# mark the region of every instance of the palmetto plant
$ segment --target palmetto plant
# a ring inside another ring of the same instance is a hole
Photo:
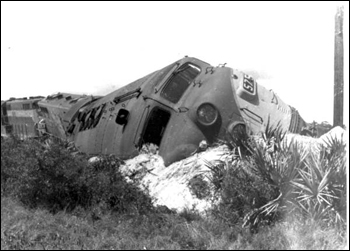
[[[325,222],[329,224],[338,223],[342,224],[345,220],[346,210],[346,161],[345,142],[339,140],[335,138],[329,138],[324,145],[319,145],[319,151],[314,152],[293,140],[288,143],[284,139],[285,133],[281,131],[279,126],[273,128],[268,124],[264,133],[259,137],[251,137],[243,142],[233,145],[233,153],[237,152],[237,147],[245,147],[244,156],[240,156],[241,161],[244,162],[245,169],[249,170],[251,174],[259,176],[262,180],[276,191],[274,198],[258,208],[252,206],[251,211],[245,216],[243,225],[257,226],[262,221],[267,218],[274,221],[275,216],[282,216],[286,214],[296,213],[315,220]],[[236,164],[226,163],[224,167],[219,168],[208,164],[216,175],[220,173],[221,177],[228,173],[229,169],[236,168]]]
[[[312,152],[293,141],[288,145],[279,144],[272,153],[268,153],[265,148],[256,147],[252,155],[252,166],[265,177],[268,182],[276,186],[280,193],[278,197],[260,208],[255,216],[270,215],[279,212],[283,212],[298,211],[317,221],[324,221],[328,223],[341,223],[345,221],[346,203],[346,172],[345,143],[331,137],[327,142],[326,146],[320,145],[320,152]],[[278,134],[270,134],[272,137],[279,138],[278,131],[274,131]],[[264,138],[264,140],[269,140],[269,138]]]
[[[278,196],[259,208],[253,210],[246,215],[243,225],[251,225],[255,226],[263,219],[268,217],[271,221],[278,215],[280,216],[295,209],[291,205],[295,198],[293,191],[293,182],[298,178],[299,174],[298,170],[306,169],[304,161],[308,155],[307,151],[292,141],[288,144],[283,140],[285,135],[279,128],[273,129],[268,125],[266,130],[258,140],[251,141],[251,149],[253,149],[250,156],[250,159],[247,163],[254,172],[262,177],[264,181],[275,188],[278,192]]]
[[[320,145],[320,154],[310,154],[309,158],[305,161],[307,169],[302,170],[298,170],[300,177],[292,182],[295,187],[294,192],[296,195],[296,200],[295,204],[306,214],[307,214],[314,219],[324,221],[330,223],[341,223],[345,222],[346,212],[346,174],[345,143],[340,141],[335,138],[329,138],[325,146]]]

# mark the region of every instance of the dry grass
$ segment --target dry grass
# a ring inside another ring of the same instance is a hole
[[[128,212],[106,207],[100,202],[84,209],[80,205],[69,211],[59,210],[52,214],[43,203],[31,207],[21,204],[16,196],[8,191],[12,186],[8,177],[6,184],[2,182],[1,211],[1,250],[26,249],[180,249],[211,249],[215,250],[242,249],[329,249],[342,250],[348,247],[344,220],[346,193],[343,192],[347,173],[344,160],[345,152],[344,145],[334,141],[316,157],[312,155],[305,156],[298,146],[289,147],[289,152],[272,152],[270,138],[266,136],[265,143],[257,147],[252,155],[232,163],[224,163],[219,166],[212,165],[213,174],[212,178],[219,192],[216,195],[224,195],[226,202],[239,201],[242,205],[219,207],[216,215],[213,210],[201,215],[188,209],[178,213],[158,208],[150,208],[143,213],[139,210]],[[32,149],[15,146],[5,152],[2,146],[2,181],[9,170],[5,169],[5,163],[12,163],[17,175],[24,168],[17,163],[27,163],[26,153]],[[260,209],[259,213],[267,215],[271,213],[282,212],[280,217],[273,220],[268,224],[262,224],[253,231],[242,226],[244,214],[253,209]],[[56,161],[56,156],[60,158],[62,154],[53,154],[48,160]],[[13,153],[24,158],[15,159],[8,155]],[[144,194],[136,193],[135,198],[144,198]],[[50,177],[53,184],[56,178],[53,172]],[[300,205],[301,210],[292,209],[293,205]],[[127,207],[131,201],[121,200]],[[201,188],[203,184],[197,181],[196,185]],[[231,217],[235,222],[226,220]],[[263,194],[270,190],[271,194]],[[280,149],[277,140],[277,150]],[[48,155],[37,154],[40,157]],[[227,183],[220,183],[225,179]],[[326,205],[331,203],[332,207]]]
[[[345,234],[341,234],[335,228],[323,228],[316,222],[303,222],[293,219],[271,226],[267,226],[257,233],[253,234],[239,226],[230,227],[223,223],[210,217],[204,218],[194,215],[190,212],[184,212],[181,216],[177,214],[162,214],[131,218],[127,216],[107,214],[94,222],[89,212],[80,212],[79,216],[63,212],[53,215],[47,211],[39,209],[31,210],[25,208],[10,198],[1,198],[1,250],[26,249],[40,250],[45,249],[149,249],[165,250],[172,249],[178,250],[183,249],[202,249],[217,250],[240,249],[244,250],[253,249],[314,249],[318,250],[329,249],[344,250],[347,246]]]

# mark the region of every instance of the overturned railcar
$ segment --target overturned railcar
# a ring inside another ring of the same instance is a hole
[[[257,133],[265,129],[268,122],[273,125],[279,123],[283,130],[298,133],[306,124],[295,109],[284,103],[272,90],[268,90],[258,84],[254,78],[242,72],[223,66],[213,67],[207,63],[195,58],[186,57],[160,70],[154,72],[103,97],[85,99],[79,104],[67,110],[65,114],[56,116],[64,122],[61,131],[65,130],[65,137],[69,140],[74,141],[76,147],[82,151],[91,154],[114,154],[124,159],[136,156],[143,144],[152,143],[159,146],[159,154],[164,158],[165,166],[187,157],[197,149],[200,142],[205,139],[209,144],[213,143],[218,139],[226,139],[227,135],[234,134],[236,129],[244,127],[250,133]]]
[[[2,101],[1,106],[1,136],[6,136],[10,134],[14,134],[21,139],[31,138],[37,136],[36,124],[39,120],[38,107],[38,102],[45,97],[41,96],[34,96],[36,97],[22,98],[12,98],[7,101]]]
[[[272,90],[268,90],[257,83],[255,79],[244,73],[222,65],[214,67],[207,63],[195,58],[186,57],[131,83],[105,96],[92,96],[63,93],[42,97],[33,97],[28,100],[24,99],[11,100],[2,102],[1,107],[2,126],[0,134],[14,133],[23,138],[38,136],[35,127],[37,122],[45,121],[46,132],[56,137],[73,142],[79,150],[91,154],[113,154],[125,159],[135,156],[143,145],[151,143],[157,145],[166,165],[187,157],[197,150],[199,143],[203,140],[210,144],[219,139],[224,140],[243,129],[250,134],[255,134],[264,130],[268,124],[275,125],[279,124],[284,131],[299,133],[306,125],[296,109],[284,103]]]
[[[38,106],[39,112],[41,116],[45,121],[47,133],[55,137],[65,140],[67,140],[67,129],[68,125],[74,118],[74,116],[81,107],[86,105],[101,97],[98,96],[96,97],[92,96],[82,95],[78,95],[66,93],[59,93],[47,96],[38,102]]]

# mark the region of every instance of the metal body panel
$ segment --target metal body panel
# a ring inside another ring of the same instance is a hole
[[[241,114],[247,126],[253,134],[256,134],[264,131],[269,120],[270,126],[275,126],[280,125],[282,130],[288,131],[292,120],[292,111],[291,107],[282,101],[272,90],[268,90],[264,87],[260,85],[251,77],[237,70],[233,70],[232,75],[233,73],[232,89],[236,92]],[[300,130],[295,132],[300,133]]]
[[[77,95],[66,93],[59,93],[54,95],[50,95],[38,103],[39,107],[40,116],[44,118],[47,126],[47,132],[59,138],[63,139],[67,139],[67,130],[73,117],[76,116],[77,111],[90,102],[94,99],[92,96],[81,95]]]
[[[2,107],[1,112],[2,118],[1,122],[2,126],[1,134],[4,135],[12,133],[23,139],[30,137],[36,137],[37,133],[35,125],[39,118],[38,112],[36,108],[38,102],[44,97],[40,97],[34,98],[29,98],[13,99],[2,103]]]

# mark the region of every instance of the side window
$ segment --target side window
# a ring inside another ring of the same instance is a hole
[[[30,104],[24,104],[22,105],[23,109],[24,110],[30,110]]]
[[[192,64],[188,63],[182,65],[173,75],[165,86],[162,92],[161,91],[161,96],[174,103],[177,103],[189,86],[192,82],[198,75],[200,72],[200,68]]]

